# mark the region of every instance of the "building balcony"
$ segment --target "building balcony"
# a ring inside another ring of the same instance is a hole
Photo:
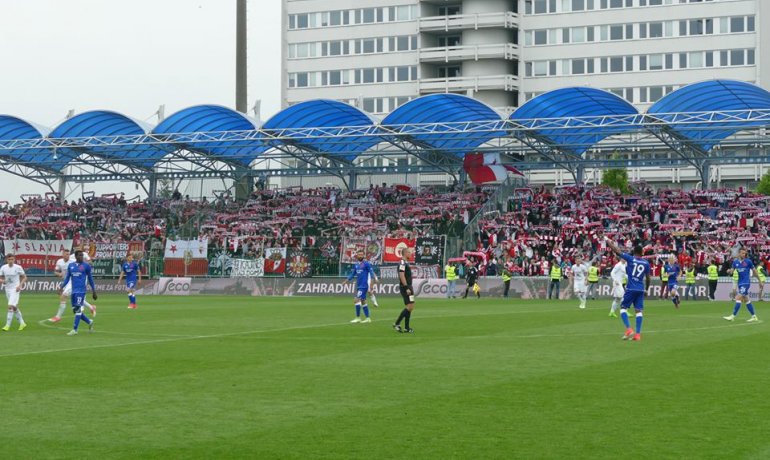
[[[518,89],[519,78],[514,75],[492,75],[490,76],[479,76],[461,77],[441,78],[421,79],[419,82],[420,94],[458,92],[465,92],[472,90],[475,92],[485,90],[498,90],[513,91]]]
[[[443,63],[467,61],[476,61],[482,59],[500,59],[511,60],[518,59],[518,46],[511,43],[503,44],[475,45],[465,45],[444,47],[424,48],[420,50],[420,61],[426,63]]]
[[[420,32],[441,32],[458,31],[470,29],[495,28],[503,28],[512,29],[518,27],[518,14],[511,12],[501,12],[499,13],[483,13],[429,17],[419,18],[419,24]]]

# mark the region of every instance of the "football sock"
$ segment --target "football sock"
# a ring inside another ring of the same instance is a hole
[[[401,312],[395,324],[398,325],[400,325],[401,321],[406,317],[408,313],[408,309],[404,308]]]
[[[356,303],[355,305],[356,317],[360,317],[361,309],[361,305],[360,303]]]
[[[88,303],[88,302],[84,300],[83,303],[84,306],[90,308],[88,309],[92,308],[92,305]]]
[[[23,324],[24,322],[20,309],[17,308],[15,312],[16,317],[20,324]]]
[[[372,301],[375,305],[377,304],[377,300],[375,295],[373,293],[371,296]]]
[[[611,307],[611,312],[615,312],[617,310],[618,306],[618,302],[617,300],[613,300]]]
[[[61,318],[63,315],[66,308],[66,303],[64,302],[60,302],[60,303],[56,316],[57,317]]]
[[[405,328],[408,329],[410,328],[410,323],[411,313],[412,312],[407,309],[405,309],[405,313],[406,313],[404,317],[405,319]]]
[[[755,315],[755,311],[752,303],[750,301],[746,306],[750,314],[753,316]]]
[[[89,326],[92,322],[92,320],[88,318],[86,314],[85,313],[81,315],[81,320],[87,324],[89,324]]]
[[[734,308],[733,312],[733,316],[737,316],[737,315],[739,311],[741,306],[741,302],[736,302]]]
[[[630,328],[630,323],[627,310],[623,308],[621,308],[620,312],[620,316],[624,324],[627,329]]]
[[[637,314],[636,312],[636,333],[640,333],[642,328],[643,316],[642,312],[638,312]]]
[[[131,304],[135,304],[136,302],[136,297],[133,295],[129,295],[129,300]]]
[[[78,329],[82,314],[83,313],[76,313],[75,315],[73,327],[73,330],[77,331]]]
[[[11,324],[13,317],[14,313],[13,309],[10,309],[10,307],[7,314],[7,318],[6,327],[9,327]]]
[[[368,304],[365,304],[362,306],[364,314],[366,318],[369,318],[370,314],[369,313],[369,309]]]

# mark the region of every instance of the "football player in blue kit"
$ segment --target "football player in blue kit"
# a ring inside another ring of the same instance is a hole
[[[638,341],[641,339],[641,331],[643,319],[644,297],[650,282],[650,274],[651,268],[649,263],[646,259],[642,258],[643,252],[642,246],[638,245],[634,246],[633,256],[627,253],[622,252],[619,247],[605,236],[605,240],[609,248],[617,255],[626,261],[626,272],[628,279],[625,293],[621,303],[620,315],[626,329],[622,339]],[[635,318],[635,329],[631,329],[628,313],[628,308],[633,304],[636,313]]]

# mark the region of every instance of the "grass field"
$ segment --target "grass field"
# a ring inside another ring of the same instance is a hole
[[[29,328],[0,334],[1,458],[262,458],[266,459],[349,458],[712,458],[717,459],[770,458],[769,337],[765,322],[747,324],[745,309],[734,324],[720,319],[731,310],[729,303],[689,302],[676,312],[669,302],[648,301],[642,342],[623,342],[621,320],[607,318],[606,301],[594,301],[582,312],[573,301],[419,300],[412,320],[416,334],[396,334],[390,327],[401,308],[399,298],[383,298],[371,325],[351,325],[353,306],[348,298],[143,297],[137,311],[127,311],[125,297],[105,296],[100,299],[95,333],[68,337],[72,313],[58,326],[39,321],[54,314],[57,305],[53,296],[23,295],[21,305]],[[757,304],[760,318],[770,315],[770,305]]]

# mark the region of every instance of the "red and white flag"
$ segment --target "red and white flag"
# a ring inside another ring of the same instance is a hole
[[[506,179],[509,172],[524,178],[524,174],[514,167],[509,165],[503,165],[500,159],[500,153],[470,153],[465,155],[464,162],[464,169],[474,184],[479,184],[502,181]]]
[[[164,271],[166,275],[173,276],[186,276],[197,275],[199,276],[208,274],[208,239],[192,240],[172,240],[168,239],[166,243],[164,254]]]

